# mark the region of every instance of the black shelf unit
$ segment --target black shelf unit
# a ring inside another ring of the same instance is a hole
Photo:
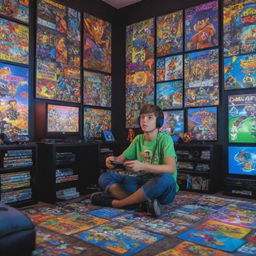
[[[87,188],[96,183],[99,175],[99,168],[98,164],[99,160],[98,149],[98,143],[39,143],[38,146],[39,157],[38,160],[38,171],[37,175],[38,187],[38,194],[39,200],[50,203],[54,203],[59,200],[56,195],[57,190],[72,188],[70,187],[75,187],[77,192],[81,194],[87,194]],[[56,169],[60,168],[71,168],[74,172],[74,174],[78,175],[78,180],[69,181],[58,183],[56,183]],[[69,163],[67,158],[63,163],[58,163],[56,155],[60,153],[67,153],[74,156]]]
[[[217,144],[208,144],[175,144],[175,148],[177,156],[178,183],[181,190],[194,191],[192,192],[215,193],[221,189],[221,181],[220,183],[222,177],[220,165],[221,163],[221,156],[222,146]]]
[[[33,143],[28,143],[26,144],[22,144],[0,145],[0,194],[1,202],[3,202],[14,207],[22,207],[33,204],[37,203],[36,188],[35,180],[37,169],[37,145]],[[19,184],[25,180],[21,177],[28,173],[29,177],[29,184],[25,185]],[[31,195],[27,198],[21,197],[23,192],[27,191]],[[8,183],[4,184],[4,177],[6,182]],[[31,161],[31,163],[27,164]],[[21,175],[19,178],[19,174]],[[14,193],[13,195],[10,194]]]

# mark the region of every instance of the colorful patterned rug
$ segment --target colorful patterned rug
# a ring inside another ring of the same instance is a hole
[[[93,206],[88,199],[81,199],[74,201],[64,202],[49,206],[38,205],[23,209],[24,213],[28,215],[37,227],[36,249],[32,255],[53,256],[67,256],[78,255],[101,256],[105,255],[144,256],[171,256],[175,255],[190,256],[229,256],[256,255],[256,202],[251,200],[237,199],[187,192],[179,192],[174,202],[162,208],[162,214],[160,218],[156,219],[143,212]]]

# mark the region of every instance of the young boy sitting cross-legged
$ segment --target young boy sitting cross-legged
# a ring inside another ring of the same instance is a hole
[[[153,217],[158,217],[161,213],[160,208],[160,204],[167,204],[173,201],[176,193],[178,190],[176,164],[176,156],[172,139],[167,133],[159,132],[159,128],[163,125],[164,117],[162,110],[158,106],[151,104],[147,104],[141,108],[139,120],[143,134],[137,135],[128,148],[120,156],[110,156],[106,158],[106,165],[109,169],[114,168],[112,161],[122,163],[127,170],[134,173],[134,175],[124,175],[119,173],[109,172],[102,173],[99,179],[99,185],[105,191],[91,194],[91,203],[98,205],[120,208],[146,202],[147,208]]]

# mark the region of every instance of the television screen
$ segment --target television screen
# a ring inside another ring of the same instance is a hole
[[[256,147],[242,146],[229,146],[228,149],[228,170],[229,174],[246,175],[256,175]]]
[[[11,141],[23,140],[27,137],[29,133],[28,128],[29,107],[28,98],[28,68],[7,64],[0,63],[0,127],[0,133],[5,133]]]
[[[47,107],[47,133],[57,133],[61,134],[72,133],[79,133],[79,107],[68,106],[58,105],[48,104]]]

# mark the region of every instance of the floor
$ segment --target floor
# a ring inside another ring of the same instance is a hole
[[[77,255],[99,256],[108,255],[142,256],[165,255],[180,255],[184,256],[195,255],[211,256],[216,255],[220,256],[233,255],[256,255],[256,200],[226,196],[221,193],[212,195],[180,191],[177,195],[175,201],[162,209],[163,213],[159,219],[155,219],[141,212],[132,212],[109,208],[103,208],[91,205],[89,200],[85,197],[67,202],[63,202],[53,205],[40,202],[36,205],[30,206],[22,209],[37,225],[37,247],[33,255],[53,256],[58,255],[66,256]]]

